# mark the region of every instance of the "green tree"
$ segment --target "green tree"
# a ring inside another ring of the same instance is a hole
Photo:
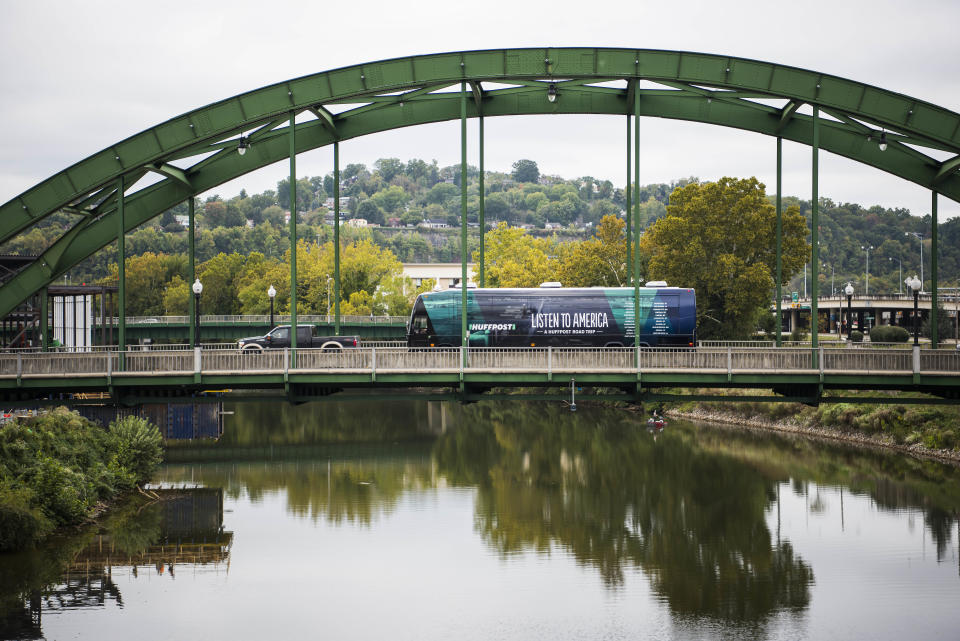
[[[377,206],[389,214],[393,214],[402,208],[409,198],[401,187],[396,185],[393,185],[385,189],[379,191],[370,198]]]
[[[540,173],[536,162],[528,159],[522,159],[513,163],[511,175],[514,180],[518,182],[535,183],[539,180]]]
[[[404,173],[404,164],[397,158],[378,159],[374,164],[374,168],[381,176],[385,182],[390,182],[398,175]]]
[[[696,288],[697,293],[698,333],[703,337],[743,337],[753,330],[760,314],[766,312],[774,282],[776,262],[776,211],[766,198],[764,186],[754,178],[740,179],[725,177],[713,183],[691,184],[676,189],[671,196],[666,217],[656,221],[642,238],[642,251],[649,255],[649,278],[666,281],[675,286]],[[798,209],[790,207],[783,214],[783,274],[790,275],[802,267],[808,252],[805,222]]]
[[[485,200],[485,217],[487,221],[511,220],[511,207],[509,202],[504,194],[499,192],[488,195]]]
[[[383,212],[373,199],[367,199],[358,206],[356,214],[358,218],[364,219],[371,223],[383,225],[385,221],[384,213]]]
[[[240,313],[237,278],[242,271],[245,261],[245,256],[236,253],[228,254],[221,253],[204,263],[198,268],[198,276],[204,287],[201,299],[201,314],[236,314]]]
[[[448,183],[436,183],[427,194],[425,200],[429,204],[443,204],[449,200],[458,199],[460,195],[460,189],[455,185]]]
[[[310,209],[314,196],[314,190],[313,186],[307,177],[297,179],[297,210],[299,215]],[[279,206],[287,210],[290,210],[290,183],[289,178],[278,181],[277,188],[277,199]]]

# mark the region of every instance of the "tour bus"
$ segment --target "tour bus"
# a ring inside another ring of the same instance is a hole
[[[634,287],[616,287],[564,288],[558,283],[545,283],[539,288],[518,288],[496,289],[467,287],[467,327],[470,347],[528,347],[555,346],[580,347],[689,346],[695,345],[696,304],[694,289],[669,287],[664,282],[652,282],[639,289],[640,336],[635,341],[634,302]],[[461,288],[457,287],[418,295],[408,325],[408,347],[434,347],[461,346]]]

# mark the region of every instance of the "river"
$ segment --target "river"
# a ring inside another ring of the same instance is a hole
[[[958,639],[960,627],[960,472],[953,466],[884,453],[679,421],[650,432],[640,415],[617,408],[580,406],[576,414],[557,403],[487,402],[468,405],[372,401],[368,403],[241,404],[231,407],[220,442],[174,446],[150,486],[159,500],[120,506],[97,526],[28,553],[0,556],[0,639],[257,639],[280,638],[379,639]]]

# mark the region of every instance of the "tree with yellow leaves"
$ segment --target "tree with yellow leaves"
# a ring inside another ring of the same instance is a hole
[[[556,280],[557,261],[550,257],[551,244],[546,240],[531,237],[524,229],[507,226],[506,222],[501,222],[493,229],[486,233],[485,266],[485,278],[487,287],[538,287],[542,282]],[[478,255],[474,253],[474,260],[478,260]]]

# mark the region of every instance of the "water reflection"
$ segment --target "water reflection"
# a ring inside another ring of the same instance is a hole
[[[220,447],[247,447],[289,444],[367,442],[385,443],[435,436],[445,430],[445,413],[439,403],[395,401],[377,401],[372,399],[370,404],[358,401],[337,403],[323,402],[294,405],[286,403],[251,403],[227,405],[225,410],[234,414],[227,417]]]
[[[371,525],[381,516],[391,514],[404,493],[437,487],[438,479],[430,458],[430,444],[396,446],[392,455],[379,447],[330,448],[321,446],[309,449],[309,456],[298,458],[296,449],[274,450],[274,455],[284,454],[282,458],[273,458],[270,464],[247,462],[165,466],[157,480],[162,483],[190,477],[204,485],[222,488],[228,498],[236,500],[246,497],[253,503],[261,503],[267,495],[283,493],[287,503],[287,511],[294,516],[324,520],[332,524],[345,523]]]
[[[772,542],[764,514],[774,497],[774,482],[734,459],[705,451],[680,431],[668,430],[653,439],[630,413],[594,413],[571,420],[561,407],[550,405],[531,406],[518,404],[467,408],[472,420],[440,439],[435,450],[439,468],[455,482],[479,487],[476,528],[503,556],[526,549],[546,551],[559,544],[583,564],[597,568],[609,588],[622,584],[627,568],[642,568],[675,613],[747,622],[761,620],[780,610],[801,610],[808,605],[813,569],[796,555],[788,542]]]
[[[875,507],[884,512],[896,513],[915,510],[922,511],[925,524],[936,545],[938,561],[947,559],[960,513],[960,475],[956,466],[925,459],[917,459],[903,454],[813,442],[800,437],[789,437],[767,433],[747,433],[719,426],[699,426],[692,424],[679,424],[683,431],[705,451],[729,456],[758,470],[769,478],[784,482],[790,481],[795,494],[806,495],[810,484],[841,489],[854,496],[868,497]],[[813,513],[822,508],[814,496],[809,508]]]
[[[147,572],[174,579],[177,568],[203,569],[228,567],[233,534],[223,529],[223,491],[211,488],[183,488],[152,491],[157,500],[147,504],[138,503],[123,507],[104,522],[103,527],[80,536],[60,539],[43,548],[16,555],[6,555],[0,577],[0,639],[41,639],[42,614],[51,615],[67,610],[113,606],[122,608],[124,604],[120,589],[114,580],[114,572],[125,571],[135,578]]]
[[[237,510],[229,524],[244,533],[246,571],[259,562],[269,575],[278,559],[292,594],[318,589],[315,576],[298,570],[338,536],[362,541],[362,554],[386,559],[406,553],[393,539],[386,550],[376,547],[376,533],[423,517],[404,497],[440,496],[453,487],[467,516],[462,552],[479,538],[485,555],[507,569],[531,558],[575,561],[610,600],[632,597],[639,580],[670,613],[676,629],[701,637],[704,623],[719,636],[775,636],[785,620],[814,624],[818,594],[838,574],[800,519],[857,531],[857,538],[832,549],[857,550],[887,539],[860,537],[858,530],[881,526],[875,514],[907,518],[889,519],[897,527],[916,518],[935,543],[938,560],[953,555],[960,496],[957,469],[928,461],[675,421],[662,432],[648,433],[641,417],[620,409],[582,407],[576,414],[551,403],[479,403],[471,405],[392,403],[387,405],[343,404],[238,406],[227,422],[225,439],[209,448],[177,448],[178,463],[164,466],[155,481],[163,486],[199,485],[166,491],[157,503],[120,512],[96,531],[0,562],[0,594],[7,614],[0,627],[19,631],[5,638],[40,638],[40,615],[77,608],[135,608],[138,592],[125,605],[122,593],[144,588],[145,578],[172,583],[184,571],[228,574],[234,535],[224,529],[224,502]],[[257,547],[250,514],[270,514],[269,530],[259,532],[270,548]],[[247,593],[235,569],[229,581],[238,598],[263,599],[255,590]],[[480,561],[464,562],[463,582],[470,585]],[[330,582],[350,586],[353,574],[343,577],[331,570]],[[880,556],[868,559],[869,570],[880,574]],[[902,538],[881,552],[891,559]],[[536,569],[551,578],[554,568],[545,563]],[[433,559],[417,559],[428,573]],[[352,556],[344,571],[356,572]],[[209,581],[191,590],[211,589]]]
[[[269,449],[272,465],[238,463],[168,468],[172,479],[188,475],[222,488],[234,499],[246,493],[254,502],[271,492],[285,491],[288,512],[297,516],[370,526],[380,517],[393,513],[404,493],[444,485],[477,488],[475,529],[503,558],[531,550],[546,554],[559,546],[584,566],[595,568],[610,590],[622,585],[628,572],[641,569],[674,613],[749,624],[760,623],[781,611],[803,612],[809,605],[814,569],[795,552],[791,542],[770,531],[767,515],[776,508],[781,484],[793,481],[795,493],[807,493],[810,482],[844,489],[854,496],[868,496],[880,510],[921,509],[940,556],[948,552],[960,499],[954,468],[930,462],[764,434],[753,434],[676,422],[663,432],[649,433],[635,415],[621,410],[592,409],[572,415],[558,404],[481,403],[467,406],[441,404],[407,407],[400,403],[383,413],[392,437],[420,438],[424,432],[440,433],[432,445],[418,444],[340,448],[318,444],[317,407],[300,417],[297,430],[283,430],[286,447]],[[242,442],[258,445],[275,438],[260,414],[245,418]],[[369,425],[371,409],[345,403],[326,415]],[[819,495],[807,503],[811,513],[823,513],[830,508]],[[306,435],[302,445],[296,445],[297,433]],[[354,425],[346,434],[358,435]]]

